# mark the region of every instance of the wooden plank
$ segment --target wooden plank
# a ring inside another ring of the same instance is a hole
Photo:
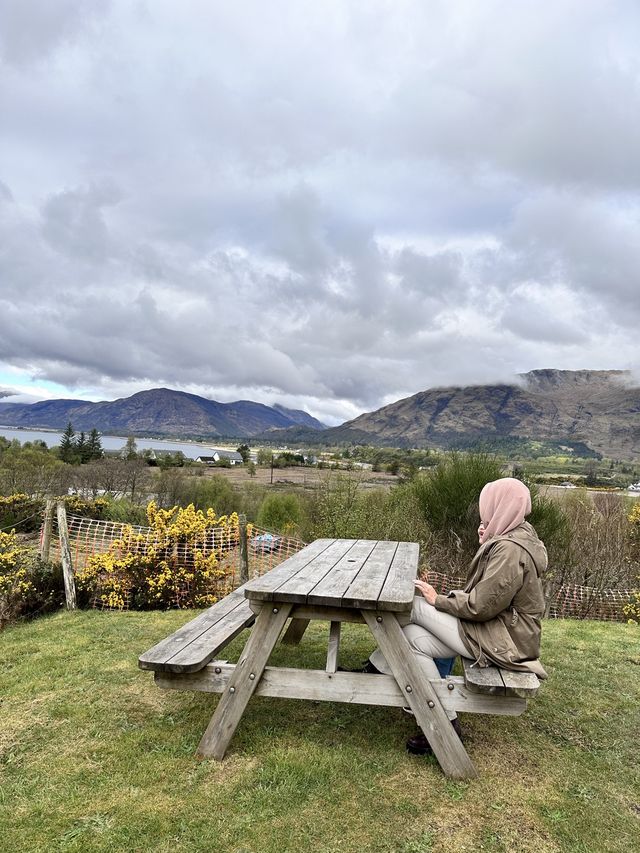
[[[252,632],[198,747],[197,754],[202,757],[212,757],[221,761],[249,700],[261,678],[265,666],[291,610],[291,605],[285,604],[274,607],[264,607],[258,615]]]
[[[255,696],[393,707],[407,706],[407,701],[393,676],[342,672],[331,673],[321,670],[303,670],[291,668],[266,667],[255,691]],[[453,677],[447,680],[439,679],[430,682],[442,705],[448,711],[513,716],[521,715],[527,706],[526,700],[516,697],[502,697],[471,693],[465,688],[463,677]],[[156,685],[161,688],[182,691],[194,691],[216,694],[224,691],[235,669],[235,665],[222,661],[213,661],[200,671],[180,675],[160,672],[155,674]]]
[[[341,622],[331,621],[330,627],[326,666],[326,671],[329,673],[334,673],[337,671],[340,640]]]
[[[282,644],[291,645],[297,645],[301,640],[310,622],[310,619],[303,619],[293,617],[282,639]]]
[[[295,605],[291,613],[295,618],[325,621],[334,621],[360,623],[364,622],[361,612],[357,610],[346,608],[315,606],[305,605]]]
[[[467,658],[461,658],[463,665],[464,676],[466,685],[468,689],[476,692],[494,695],[506,695],[506,691],[500,668],[494,666],[482,667],[473,664],[471,660]]]
[[[360,608],[376,609],[380,595],[396,553],[399,543],[391,541],[378,541],[373,551],[360,571],[343,595],[342,602],[343,606],[348,606]]]
[[[238,518],[239,520],[239,540],[240,562],[240,579],[243,584],[249,581],[248,539],[247,532],[247,520],[245,514],[240,514]]]
[[[327,574],[332,576],[336,566],[348,555],[357,544],[357,540],[336,539],[322,553],[302,567],[273,593],[273,600],[300,603],[309,603],[309,595]]]
[[[245,601],[242,586],[222,599],[195,618],[191,620],[171,635],[158,643],[139,657],[138,664],[141,669],[150,670],[160,670],[173,656],[223,618],[240,604]]]
[[[399,612],[407,612],[411,610],[415,593],[415,588],[413,581],[417,576],[419,561],[419,543],[400,542],[378,600],[377,607],[380,610]]]
[[[272,601],[275,591],[317,556],[323,553],[336,540],[330,539],[318,539],[284,561],[261,577],[252,579],[244,587],[246,598],[264,601]]]
[[[369,610],[362,610],[363,615],[391,669],[394,676],[426,737],[445,774],[450,778],[463,779],[475,777],[476,771],[462,743],[454,731],[437,694],[430,682],[425,679],[416,656],[402,630],[394,613],[378,614]]]
[[[507,696],[518,696],[526,699],[534,697],[537,693],[540,687],[540,682],[538,678],[534,673],[526,672],[517,672],[501,669],[501,674],[505,687],[505,692]]]
[[[311,605],[341,606],[344,594],[358,575],[377,545],[376,540],[356,540],[346,552],[321,579],[317,580],[306,596],[306,602]]]
[[[77,605],[76,602],[76,592],[74,574],[71,555],[66,510],[64,501],[58,501],[57,506],[57,513],[58,529],[60,545],[60,553],[62,566],[66,606],[68,610],[75,610]]]
[[[170,672],[197,671],[207,664],[211,660],[239,634],[254,623],[256,617],[249,607],[247,599],[242,599],[235,609],[231,611],[178,652],[163,665],[163,669]]]
[[[40,555],[44,562],[48,562],[50,558],[50,549],[53,521],[53,509],[56,501],[52,498],[47,498],[45,506],[43,531]]]

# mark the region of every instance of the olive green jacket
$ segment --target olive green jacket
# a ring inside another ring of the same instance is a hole
[[[545,547],[530,524],[525,522],[508,533],[491,539],[480,547],[471,564],[467,582],[463,590],[455,590],[436,598],[435,607],[458,618],[461,640],[479,666],[484,667],[492,663],[515,671],[531,671],[544,679],[547,675],[539,660],[541,624],[545,606],[541,577],[547,566],[547,555]]]

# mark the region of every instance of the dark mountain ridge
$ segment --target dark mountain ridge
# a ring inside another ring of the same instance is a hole
[[[315,441],[330,445],[348,443],[411,447],[467,447],[475,445],[497,446],[510,439],[525,439],[582,445],[602,455],[625,460],[640,457],[640,388],[628,372],[616,370],[606,371],[583,370],[571,371],[544,369],[522,374],[514,384],[439,387],[423,391],[315,435],[299,428],[272,433],[270,439],[291,442]]]
[[[0,423],[6,426],[34,428],[64,429],[70,420],[77,431],[88,431],[95,428],[104,433],[148,435],[179,437],[231,437],[246,438],[274,429],[282,429],[294,425],[301,425],[310,430],[322,430],[325,426],[304,411],[290,410],[282,406],[272,407],[246,400],[229,403],[222,403],[196,395],[164,388],[135,393],[129,397],[112,401],[90,402],[75,400],[50,400],[32,404],[0,403]]]

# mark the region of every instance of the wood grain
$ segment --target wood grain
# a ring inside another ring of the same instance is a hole
[[[321,670],[304,670],[280,667],[266,667],[255,691],[256,696],[394,707],[400,708],[407,705],[407,701],[393,676],[342,672],[331,673]],[[463,677],[452,677],[446,681],[442,679],[431,681],[432,686],[446,711],[516,716],[522,714],[527,705],[526,700],[516,697],[502,697],[471,693],[465,688]],[[158,687],[165,689],[211,693],[223,693],[236,666],[225,661],[214,661],[198,672],[181,674],[156,673],[155,680]]]
[[[266,601],[273,601],[274,593],[289,580],[335,543],[335,539],[318,539],[259,578],[254,578],[245,585],[245,594],[248,598]]]
[[[173,658],[194,643],[213,626],[220,625],[221,637],[223,639],[225,630],[223,621],[228,614],[238,611],[246,614],[246,624],[251,624],[253,617],[242,587],[240,587],[195,618],[191,620],[171,635],[158,643],[139,657],[138,664],[141,669],[160,671],[195,671],[208,663],[217,653],[209,654],[204,646],[199,647],[199,656],[195,655],[176,670],[170,665]]]
[[[201,740],[197,752],[198,756],[222,759],[249,700],[261,678],[265,666],[291,610],[291,605],[287,604],[275,607],[264,607],[258,615],[253,629],[226,688]]]
[[[393,612],[377,616],[373,611],[363,610],[363,615],[391,669],[396,680],[414,714],[445,774],[450,778],[466,779],[475,777],[476,771],[462,743],[454,731],[437,694],[429,681],[425,679],[416,657]]]

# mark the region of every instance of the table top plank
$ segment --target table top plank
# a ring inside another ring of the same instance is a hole
[[[302,568],[312,561],[315,557],[323,553],[336,540],[327,538],[317,540],[290,557],[262,576],[251,580],[243,586],[245,597],[265,601],[273,600],[273,593]]]
[[[419,557],[419,544],[412,542],[399,542],[398,547],[378,600],[378,609],[396,611],[410,611],[412,606],[415,593],[415,588],[413,581],[417,576]]]
[[[308,603],[310,592],[327,576],[332,576],[337,566],[341,565],[344,558],[350,556],[356,540],[342,539],[335,539],[322,553],[302,567],[284,583],[278,589],[274,599],[285,602],[300,603]]]
[[[376,609],[380,595],[398,547],[399,542],[389,541],[378,541],[373,551],[360,571],[346,590],[342,598],[342,606],[358,608]]]
[[[358,575],[366,564],[377,544],[376,540],[358,540],[353,542],[342,558],[335,564],[329,572],[312,587],[307,596],[307,603],[315,605],[333,605],[337,602],[342,602],[342,598],[352,582]]]
[[[275,601],[324,606],[376,609],[400,612],[411,611],[415,590],[413,583],[418,570],[419,548],[417,543],[346,539],[319,539],[262,577],[249,581],[245,586],[245,597],[260,601]]]

